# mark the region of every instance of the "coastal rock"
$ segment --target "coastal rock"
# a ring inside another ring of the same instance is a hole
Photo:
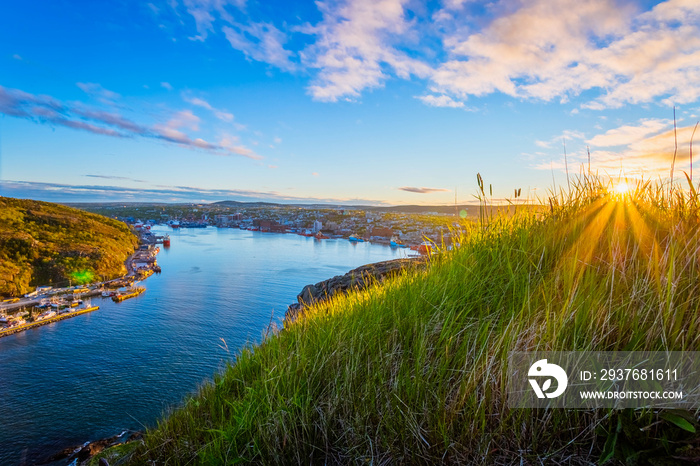
[[[107,448],[123,443],[123,439],[127,431],[125,431],[120,434],[110,437],[91,442],[87,442],[84,444],[66,448],[48,458],[47,460],[37,464],[50,464],[57,461],[77,459],[77,464],[82,464],[94,456],[98,454]],[[132,432],[126,441],[128,443],[142,438],[143,432]]]
[[[346,293],[351,290],[359,290],[376,281],[382,281],[386,278],[395,274],[404,269],[424,266],[427,258],[421,257],[408,259],[398,259],[364,265],[352,270],[344,275],[339,275],[315,284],[306,285],[297,296],[297,302],[290,305],[285,315],[285,322],[291,322],[297,319],[303,312],[306,307],[334,296],[339,293]]]
[[[319,291],[315,285],[308,285],[303,288],[301,293],[297,297],[298,302],[301,306],[305,305],[311,304],[315,300],[318,295]]]

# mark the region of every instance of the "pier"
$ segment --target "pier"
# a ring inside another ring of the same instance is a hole
[[[61,314],[45,319],[38,321],[22,324],[15,327],[0,330],[0,338],[32,328],[37,327],[69,318],[98,310],[100,306],[92,306],[87,308]]]
[[[129,292],[125,294],[119,294],[112,296],[112,300],[117,303],[137,296],[144,292],[146,288],[140,287],[136,289]]]
[[[78,306],[78,299],[85,297],[106,296],[102,293],[107,289],[116,289],[124,287],[132,287],[135,282],[144,280],[153,274],[161,272],[161,267],[157,265],[156,256],[161,249],[156,246],[156,242],[169,241],[169,235],[155,238],[142,234],[141,238],[142,244],[126,261],[127,274],[121,277],[88,285],[82,285],[61,288],[39,287],[33,294],[23,297],[11,297],[0,301],[0,315],[37,307],[50,301],[62,303],[68,306]],[[61,314],[39,321],[26,323],[8,328],[0,328],[0,337],[20,332],[25,330],[97,310],[99,306],[93,306],[87,308]],[[112,296],[114,302],[120,302],[139,295],[146,290],[142,287],[130,289]]]

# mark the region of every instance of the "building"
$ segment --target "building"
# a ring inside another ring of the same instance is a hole
[[[376,227],[372,228],[370,236],[374,237],[385,238],[389,239],[393,236],[393,232],[391,228],[374,226]]]

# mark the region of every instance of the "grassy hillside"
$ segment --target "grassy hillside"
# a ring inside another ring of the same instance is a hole
[[[599,182],[590,180],[576,187],[570,198],[553,199],[549,213],[489,219],[480,224],[465,225],[460,247],[434,256],[427,272],[408,272],[387,283],[313,307],[306,316],[239,354],[231,366],[148,434],[131,457],[131,464],[232,464],[237,462],[271,464],[593,464],[607,460],[620,464],[698,464],[681,459],[697,456],[696,415],[684,413],[691,423],[669,422],[654,411],[568,410],[510,410],[507,406],[505,369],[509,352],[516,350],[697,350],[700,346],[700,277],[697,196],[646,185],[625,197],[615,197]]]
[[[69,278],[74,284],[99,279],[103,276],[115,277],[125,273],[124,260],[134,251],[138,239],[130,231],[127,225],[112,219],[56,204],[44,202],[0,197],[0,295],[20,295],[32,290],[35,286],[50,284],[67,286]]]

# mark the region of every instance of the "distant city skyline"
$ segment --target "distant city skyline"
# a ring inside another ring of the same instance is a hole
[[[498,201],[521,189],[522,197],[542,196],[555,184],[564,187],[569,176],[588,169],[589,152],[592,171],[613,176],[668,178],[673,157],[677,179],[690,170],[690,142],[700,114],[700,3],[696,0],[643,1],[577,0],[496,1],[448,0],[429,2],[390,0],[263,2],[248,0],[172,0],[147,2],[17,2],[5,4],[0,19],[0,195],[60,202],[213,202],[221,200],[374,205],[418,204],[439,205],[474,202],[479,172]],[[700,131],[696,132],[694,148],[700,148]]]

